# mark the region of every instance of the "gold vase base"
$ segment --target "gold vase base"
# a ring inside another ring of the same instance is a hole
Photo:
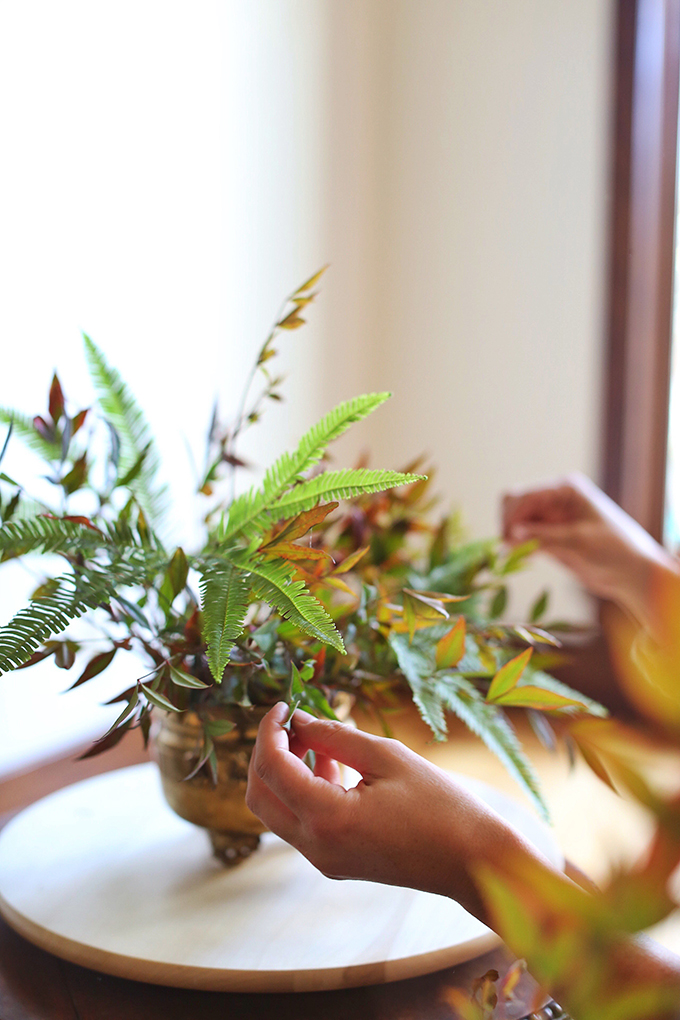
[[[257,849],[260,842],[260,836],[256,834],[212,830],[208,830],[213,850],[213,855],[227,868],[235,867],[246,859]]]

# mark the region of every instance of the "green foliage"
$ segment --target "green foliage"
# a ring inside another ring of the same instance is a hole
[[[44,458],[61,512],[45,512],[15,481],[0,473],[0,561],[29,554],[61,556],[69,573],[41,581],[29,605],[0,631],[0,670],[5,671],[52,658],[60,668],[77,668],[75,687],[101,674],[121,652],[134,647],[148,658],[152,671],[134,680],[118,699],[123,707],[111,730],[87,754],[101,753],[134,727],[148,735],[150,710],[197,711],[204,721],[204,752],[196,768],[214,771],[214,709],[229,723],[229,714],[291,698],[316,715],[334,718],[334,698],[343,691],[381,718],[400,693],[408,691],[438,740],[447,737],[447,712],[460,716],[496,752],[536,800],[535,782],[499,706],[485,703],[497,694],[498,678],[527,645],[556,641],[532,624],[501,624],[495,619],[507,610],[505,578],[525,564],[530,545],[505,553],[495,540],[465,544],[454,518],[430,524],[428,482],[417,461],[398,472],[365,465],[322,471],[328,445],[383,404],[388,393],[370,393],[341,403],[306,432],[292,451],[282,454],[266,471],[262,483],[235,497],[235,474],[245,464],[237,445],[244,430],[260,419],[269,400],[281,400],[281,377],[270,372],[277,337],[288,336],[305,322],[301,313],[314,299],[317,274],[288,298],[256,358],[232,422],[222,426],[215,407],[208,435],[205,464],[197,489],[207,503],[204,535],[196,550],[165,550],[157,532],[166,495],[157,482],[158,458],[146,420],[122,378],[87,335],[84,350],[98,397],[93,409],[72,409],[56,374],[51,382],[46,411],[32,419],[10,411],[0,411],[0,420],[10,424],[0,454],[18,437]],[[561,711],[587,711],[593,706],[553,687],[534,669],[528,686],[518,674],[502,696],[534,702],[539,696]],[[87,659],[77,641],[53,639],[86,611],[101,634],[101,646]],[[532,620],[546,609],[543,595],[532,609]],[[256,379],[262,388],[251,397]]]
[[[223,543],[242,532],[248,537],[253,537],[270,524],[270,518],[279,519],[291,517],[302,511],[277,513],[277,503],[288,489],[300,480],[303,474],[320,462],[329,443],[340,436],[354,423],[367,416],[390,396],[386,393],[364,395],[339,405],[306,433],[293,454],[284,453],[267,471],[261,488],[250,490],[232,502],[221,536]],[[321,495],[302,509],[310,509],[323,499]]]
[[[295,516],[311,508],[320,502],[334,500],[345,500],[355,496],[379,492],[398,486],[410,484],[422,477],[393,471],[360,469],[356,470],[345,469],[332,472],[328,471],[300,484],[281,497],[269,507],[269,512],[273,519],[281,519]]]
[[[3,560],[31,553],[48,553],[73,554],[88,546],[94,548],[101,544],[102,536],[99,532],[72,521],[44,516],[40,516],[30,519],[5,523],[0,530],[0,552]]]
[[[0,408],[0,422],[12,427],[13,431],[36,453],[49,462],[61,459],[62,450],[61,443],[44,437],[36,428],[32,419],[13,410],[5,408]]]
[[[57,579],[57,587],[52,593],[31,601],[27,607],[19,611],[9,623],[0,629],[0,673],[8,672],[28,661],[41,645],[53,635],[60,633],[74,620],[106,601],[114,594],[114,587],[104,575],[92,573],[88,576],[80,575],[64,575]]]
[[[103,354],[88,336],[84,335],[85,354],[93,381],[98,391],[99,403],[106,419],[114,430],[120,442],[120,458],[117,466],[120,483],[130,487],[148,518],[156,525],[160,523],[165,508],[166,491],[156,483],[159,461],[145,417],[117,371],[108,364]]]
[[[454,712],[475,735],[479,736],[524,789],[543,817],[548,818],[547,808],[541,796],[537,778],[502,710],[487,703],[471,681],[449,670],[438,671],[433,656],[433,638],[431,632],[422,631],[410,641],[406,635],[393,632],[388,639],[401,669],[408,681],[416,704],[424,721],[431,727],[436,740],[444,740],[447,734],[446,711]]]
[[[231,563],[226,564],[215,564],[207,568],[201,579],[201,586],[203,621],[203,632],[207,647],[206,654],[211,673],[217,682],[221,680],[235,641],[242,634],[244,621],[249,605],[250,588],[246,573]]]
[[[283,562],[260,561],[256,562],[244,560],[242,567],[248,571],[253,592],[256,596],[273,607],[284,620],[289,620],[307,634],[319,641],[329,644],[339,652],[344,653],[345,649],[343,641],[332,620],[319,601],[310,594],[303,581],[295,579],[295,570],[289,563]]]

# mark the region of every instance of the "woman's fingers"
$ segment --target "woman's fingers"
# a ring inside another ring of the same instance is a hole
[[[391,757],[384,745],[389,744],[390,752],[401,745],[363,732],[339,722],[318,719],[299,709],[293,716],[292,725],[296,740],[302,746],[349,766],[359,772],[366,779],[381,776],[389,765]]]
[[[340,769],[336,761],[328,756],[319,752],[315,752],[314,775],[327,781],[337,786],[342,786],[342,781]]]
[[[283,804],[279,800],[264,782],[256,774],[252,758],[249,769],[248,784],[246,799],[247,807],[274,833],[293,845],[296,845],[301,834],[301,825],[299,819]]]
[[[339,794],[344,795],[345,791],[313,775],[307,766],[290,748],[288,732],[283,728],[287,715],[287,707],[280,702],[261,721],[251,761],[251,773],[273,793],[277,800],[298,818],[312,810],[331,810]]]

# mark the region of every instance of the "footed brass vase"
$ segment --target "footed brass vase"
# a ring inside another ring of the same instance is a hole
[[[183,818],[208,830],[214,854],[226,867],[234,867],[255,851],[266,827],[246,806],[245,799],[249,763],[259,723],[268,709],[258,707],[239,710],[239,716],[235,718],[232,710],[230,717],[238,724],[231,732],[213,738],[217,760],[217,784],[213,782],[205,767],[188,780],[203,751],[203,730],[200,718],[195,712],[189,711],[180,714],[154,709],[151,736],[152,754],[159,767],[164,795],[171,808]],[[225,718],[215,711],[214,718]]]

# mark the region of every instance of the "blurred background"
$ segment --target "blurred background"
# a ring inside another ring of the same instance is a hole
[[[472,537],[497,533],[499,496],[505,489],[577,469],[601,481],[614,90],[615,0],[226,0],[89,2],[23,0],[0,5],[0,270],[1,404],[31,415],[43,413],[54,368],[72,404],[85,408],[91,398],[80,333],[86,331],[117,367],[144,409],[158,439],[179,522],[193,520],[191,449],[200,461],[215,395],[225,418],[233,410],[249,365],[285,297],[317,269],[330,262],[308,326],[281,341],[287,397],[251,435],[248,454],[264,465],[336,402],[366,391],[390,389],[393,400],[339,443],[333,454],[344,467],[368,450],[375,466],[399,468],[421,453],[434,468],[443,506],[458,506]],[[4,676],[0,684],[0,773],[8,773],[95,735],[115,711],[98,704],[128,682],[124,667],[62,698],[69,677],[50,666]],[[590,621],[593,610],[565,574],[539,560],[518,583],[507,613],[519,618],[542,586],[551,587],[553,617]],[[3,567],[0,600],[3,623],[36,583],[29,563]],[[36,706],[31,733],[19,732],[12,718],[29,685]],[[22,479],[31,467],[14,443],[6,461]]]

